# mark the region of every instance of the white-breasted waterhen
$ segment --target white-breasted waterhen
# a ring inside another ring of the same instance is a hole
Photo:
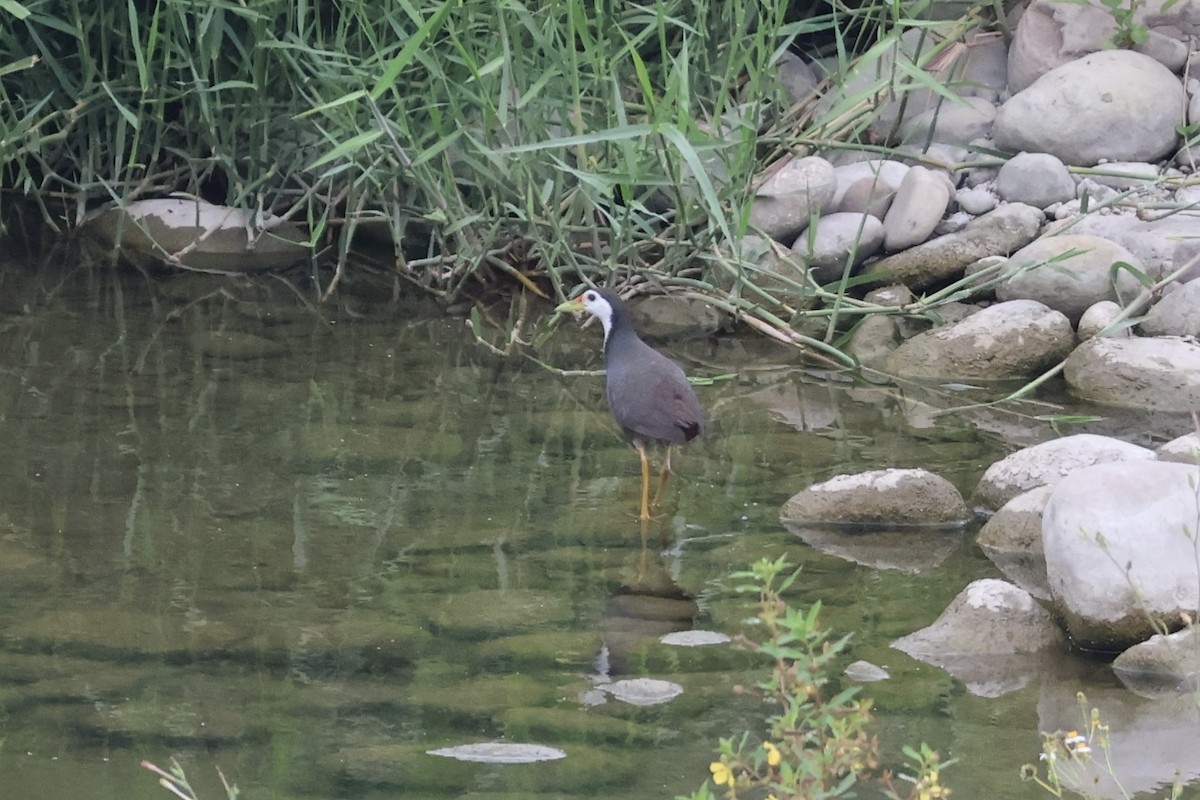
[[[670,458],[672,445],[686,442],[700,435],[704,424],[703,412],[688,379],[680,366],[645,343],[634,329],[622,300],[613,290],[588,288],[574,299],[560,304],[555,312],[589,313],[598,318],[604,328],[604,350],[606,373],[606,392],[611,410],[625,437],[631,441],[641,458],[642,480],[640,519],[649,520],[649,498],[650,465],[646,450],[647,444],[657,441],[666,445],[666,452],[653,504],[657,505],[671,473]]]

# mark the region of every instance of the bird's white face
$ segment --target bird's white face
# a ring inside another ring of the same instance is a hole
[[[613,315],[613,309],[610,303],[598,292],[592,289],[588,289],[582,294],[572,300],[566,302],[557,307],[556,311],[561,312],[580,313],[586,311],[600,320],[604,331],[604,339],[606,344],[611,331]]]
[[[611,326],[613,310],[609,302],[597,292],[593,290],[586,290],[580,298],[583,307],[587,312],[600,319],[606,334],[606,338]]]

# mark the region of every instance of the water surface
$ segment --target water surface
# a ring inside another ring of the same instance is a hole
[[[855,634],[852,656],[890,667],[895,678],[873,686],[885,753],[894,766],[900,746],[922,740],[962,762],[945,777],[965,797],[1038,797],[1016,779],[1017,767],[1037,756],[1041,687],[1035,680],[987,698],[887,647],[891,640],[929,623],[972,578],[998,575],[973,545],[973,529],[876,549],[812,547],[780,526],[777,508],[795,491],[834,474],[886,466],[923,466],[946,476],[967,494],[986,466],[1014,445],[1053,435],[1042,423],[996,414],[932,419],[923,400],[896,390],[815,378],[788,352],[755,338],[689,342],[668,348],[694,375],[734,375],[698,391],[711,417],[708,435],[676,457],[677,476],[645,548],[637,521],[638,461],[609,418],[599,377],[563,378],[520,358],[501,360],[474,344],[461,321],[416,298],[304,308],[282,283],[245,284],[204,276],[165,277],[69,265],[8,264],[0,272],[0,770],[4,797],[127,800],[168,796],[137,763],[180,757],[205,800],[222,796],[214,772],[218,766],[251,798],[672,797],[702,783],[718,737],[761,728],[763,708],[731,689],[763,675],[749,655],[726,647],[681,649],[658,643],[661,633],[694,627],[735,634],[748,614],[728,575],[760,557],[784,554],[805,569],[791,600],[823,603],[826,625]],[[535,766],[481,767],[424,755],[429,749],[492,739],[560,746],[568,758]],[[677,682],[685,693],[664,706],[634,707],[594,693],[602,681],[643,676]],[[598,367],[599,330],[561,329],[538,357],[562,368]],[[1069,686],[1112,687],[1105,667],[1073,659]]]

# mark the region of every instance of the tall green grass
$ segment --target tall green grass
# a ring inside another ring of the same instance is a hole
[[[731,269],[718,246],[741,237],[757,174],[785,153],[855,142],[880,100],[932,82],[919,67],[962,35],[961,24],[902,68],[882,69],[906,30],[928,27],[905,5],[831,6],[802,20],[788,20],[786,3],[763,0],[532,0],[256,1],[216,0],[1,0],[0,22],[0,177],[5,199],[31,200],[47,223],[70,230],[97,204],[183,192],[221,203],[274,213],[307,225],[314,251],[345,272],[356,235],[369,227],[394,241],[394,270],[448,302],[500,278],[562,290],[564,282],[632,280],[671,284],[719,298],[741,313],[767,312],[770,326],[797,311],[779,294],[753,290],[754,272],[735,262],[733,290],[716,288],[714,269]],[[872,77],[824,103],[789,107],[775,76],[775,62],[798,38],[823,37],[838,73],[853,68]]]

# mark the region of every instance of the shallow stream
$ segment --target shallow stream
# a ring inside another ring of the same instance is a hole
[[[871,685],[886,763],[898,767],[900,746],[924,741],[960,763],[943,776],[962,798],[1041,796],[1017,778],[1020,764],[1038,759],[1041,727],[1075,727],[1074,691],[1125,698],[1104,663],[1074,656],[996,688],[973,688],[889,648],[889,642],[931,622],[971,579],[1000,575],[972,543],[975,531],[857,538],[846,533],[806,542],[780,525],[777,509],[794,491],[836,474],[886,466],[922,466],[947,477],[968,496],[983,469],[1010,449],[1055,435],[1045,422],[990,411],[933,417],[928,397],[813,375],[789,352],[757,338],[725,337],[667,347],[695,376],[733,376],[697,390],[712,420],[705,438],[678,454],[664,512],[643,537],[636,519],[639,463],[607,414],[600,377],[561,377],[521,358],[500,360],[475,344],[461,321],[417,300],[304,310],[282,283],[270,291],[195,274],[151,282],[138,273],[67,266],[0,264],[0,798],[135,800],[170,797],[138,763],[180,757],[203,800],[220,799],[217,766],[251,798],[670,798],[702,784],[718,738],[761,729],[764,709],[733,687],[760,679],[763,665],[732,647],[679,648],[658,642],[663,632],[693,628],[736,634],[749,612],[729,575],[761,557],[785,554],[804,571],[790,599],[800,606],[821,600],[825,625],[854,635],[850,656],[888,667],[892,680]],[[433,748],[494,739],[560,746],[568,758],[538,765],[483,766],[426,755]],[[599,368],[599,330],[564,324],[539,357],[562,369]],[[594,690],[606,681],[648,676],[678,683],[684,694],[663,705],[633,706]]]

